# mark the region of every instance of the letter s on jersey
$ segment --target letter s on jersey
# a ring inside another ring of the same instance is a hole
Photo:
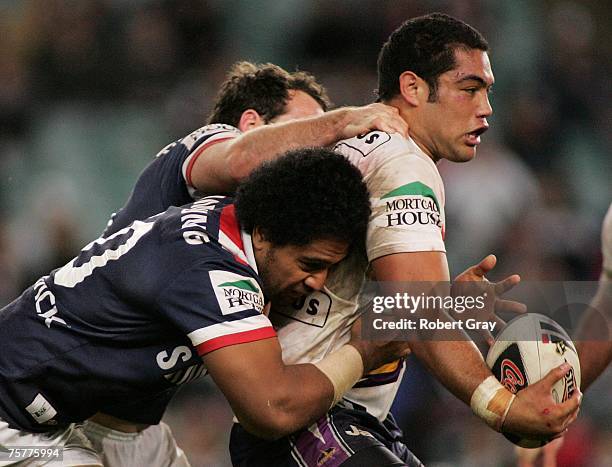
[[[180,357],[183,362],[187,362],[191,358],[192,354],[191,350],[186,346],[180,346],[173,349],[172,353],[169,357],[167,352],[163,351],[157,354],[156,361],[159,367],[164,370],[168,370],[173,368],[177,363]]]

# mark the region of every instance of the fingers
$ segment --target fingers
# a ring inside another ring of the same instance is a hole
[[[559,366],[550,370],[546,376],[542,380],[536,384],[540,384],[540,382],[544,385],[550,388],[558,381],[563,378],[566,373],[570,370],[571,366],[570,364],[566,362]]]
[[[479,264],[471,268],[473,273],[480,277],[484,277],[484,275],[493,269],[496,265],[497,259],[494,254],[487,255],[483,260],[481,260]]]
[[[490,347],[494,344],[495,340],[493,335],[492,334],[489,330],[482,330],[481,332],[484,337],[487,344]]]
[[[390,133],[398,133],[405,137],[408,137],[408,123],[401,117],[397,108],[378,103],[368,105],[371,118],[371,129],[376,129]]]
[[[509,313],[522,314],[527,312],[527,307],[525,304],[515,301],[511,300],[507,300],[497,299],[494,304],[495,312],[496,313],[504,312]]]
[[[494,284],[496,294],[501,295],[514,287],[519,283],[521,279],[517,273],[506,278],[505,279]]]
[[[560,412],[560,416],[566,418],[566,426],[577,417],[581,402],[582,397],[582,393],[578,390],[576,390],[569,399],[562,403],[557,406]]]

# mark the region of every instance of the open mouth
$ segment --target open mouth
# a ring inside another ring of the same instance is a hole
[[[473,131],[466,134],[467,140],[467,144],[471,146],[475,146],[479,144],[480,144],[481,140],[480,139],[480,135],[487,131],[488,127],[489,126],[483,126]]]

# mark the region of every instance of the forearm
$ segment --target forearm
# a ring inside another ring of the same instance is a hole
[[[411,350],[415,355],[446,388],[457,397],[469,405],[472,394],[482,381],[491,375],[481,355],[475,345],[469,340],[443,341],[421,340],[410,343]]]
[[[271,376],[270,383],[266,388],[254,386],[247,396],[239,400],[228,398],[237,417],[246,430],[260,437],[268,439],[278,439],[310,424],[325,414],[332,404],[334,397],[334,388],[329,379],[312,364],[286,365],[281,371]]]
[[[349,113],[351,108],[341,108],[327,113],[321,116],[264,126],[246,132],[229,145],[228,169],[232,178],[237,182],[248,176],[250,172],[264,162],[275,158],[288,150],[311,146],[328,146],[343,138],[345,129],[349,121]]]
[[[280,347],[276,339],[266,339],[260,341],[223,348],[204,356],[203,360],[214,380],[226,397],[239,420],[247,430],[260,437],[274,439],[287,435],[310,424],[322,416],[342,394],[362,377],[364,368],[361,354],[352,346],[346,345],[333,352],[315,364],[285,365],[281,358]]]

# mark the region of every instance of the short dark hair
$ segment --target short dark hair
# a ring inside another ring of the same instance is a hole
[[[266,163],[256,170],[238,187],[235,198],[235,207],[240,226],[249,233],[258,226],[265,239],[276,245],[306,245],[315,240],[328,239],[344,241],[353,247],[364,243],[370,211],[369,193],[358,169],[340,154],[325,148],[305,148],[287,152],[277,160]]]
[[[378,96],[381,101],[388,100],[399,94],[399,76],[406,71],[412,71],[428,83],[430,93],[428,100],[433,103],[437,98],[438,77],[447,71],[452,70],[455,66],[455,52],[457,48],[488,50],[488,43],[480,33],[469,25],[448,15],[440,13],[433,13],[428,15],[410,19],[405,22],[391,34],[387,42],[383,45],[378,58]]]
[[[326,111],[331,104],[324,88],[315,79],[311,74],[301,71],[290,73],[278,66],[270,63],[258,64],[242,61],[233,65],[221,87],[215,101],[213,110],[208,119],[208,124],[220,123],[237,126],[244,111],[248,109],[255,109],[266,123],[283,113],[289,97],[289,90],[302,91],[311,96]]]

